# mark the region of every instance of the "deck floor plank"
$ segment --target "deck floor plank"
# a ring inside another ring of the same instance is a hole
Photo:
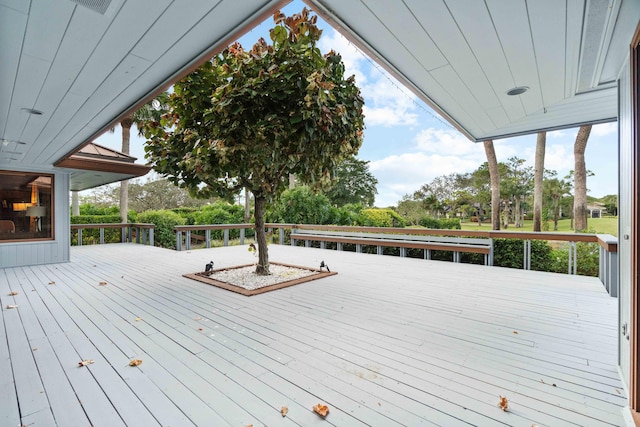
[[[183,278],[181,274],[199,271],[213,258],[217,268],[256,262],[245,246],[180,252],[129,244],[73,247],[71,263],[0,270],[1,330],[6,338],[0,341],[0,368],[13,374],[0,381],[0,419],[62,426],[94,419],[101,413],[115,425],[280,425],[285,426],[432,425],[568,425],[623,426],[622,409],[627,403],[616,367],[617,300],[608,296],[597,279],[574,276],[275,245],[270,247],[271,260],[315,267],[324,259],[338,275],[249,298]],[[332,408],[326,421],[315,415],[310,407],[322,401]],[[497,407],[498,394],[507,395],[513,408],[506,414]],[[95,359],[96,363],[82,369],[75,366],[81,358]],[[133,357],[144,359],[142,365],[133,369],[126,364]],[[281,418],[280,406],[289,406],[289,416]],[[19,296],[7,296],[14,286],[19,286]],[[59,386],[61,393],[51,397],[49,391]],[[18,309],[5,309],[16,300]],[[60,413],[68,407],[67,419]]]

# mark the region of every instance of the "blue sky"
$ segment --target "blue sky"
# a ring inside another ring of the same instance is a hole
[[[404,194],[410,194],[437,176],[446,174],[470,172],[476,169],[486,160],[483,145],[471,142],[435,113],[414,95],[327,24],[319,19],[319,24],[324,32],[319,44],[323,53],[333,49],[342,55],[348,75],[354,74],[365,100],[365,125],[364,142],[358,155],[360,159],[370,161],[370,169],[379,181],[375,205],[381,207],[396,205]],[[586,154],[587,168],[595,173],[588,180],[589,195],[597,197],[617,193],[617,123],[594,125],[587,145]],[[558,171],[558,177],[564,177],[573,167],[573,144],[578,128],[547,133],[545,168]],[[536,134],[494,141],[498,161],[507,161],[512,155],[527,160],[527,165],[533,166],[536,138]],[[268,39],[268,29],[274,25],[271,19],[248,33],[240,41],[247,49],[261,37]],[[139,138],[134,127],[131,137],[131,155],[138,157],[138,162],[144,162],[144,139]],[[121,149],[121,132],[119,126],[115,133],[102,135],[96,142],[115,149]],[[287,15],[301,11],[303,3],[295,1],[282,10]]]

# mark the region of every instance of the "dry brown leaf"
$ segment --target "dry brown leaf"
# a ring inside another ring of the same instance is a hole
[[[284,417],[286,416],[288,412],[288,408],[287,406],[283,406],[280,411],[283,418]]]
[[[552,385],[553,387],[557,387],[557,386],[554,382]]]
[[[6,307],[7,309],[11,309],[18,308],[18,305],[7,305]]]
[[[89,365],[94,363],[94,360],[86,359],[78,363],[79,366],[81,367]]]
[[[11,296],[15,296],[18,295],[18,292],[14,291],[11,292],[7,295]]]
[[[199,327],[201,328],[198,328],[198,331],[203,331],[203,328]]]
[[[34,352],[38,350],[38,349],[39,348],[36,347],[32,348],[32,352],[33,350]]]
[[[329,410],[328,406],[319,403],[313,407],[313,411],[322,417],[326,417],[329,412]]]
[[[248,424],[250,425],[246,425],[245,427],[253,427],[253,424]]]
[[[500,400],[498,404],[498,405],[504,412],[508,411],[509,407],[507,398],[503,396],[500,396]]]
[[[100,285],[102,286],[107,285],[107,282],[105,281],[100,281],[99,284]]]
[[[514,329],[513,334],[518,334],[518,331],[515,331]]]
[[[136,317],[135,320],[136,321],[138,322],[142,320],[142,318],[140,317]]]
[[[129,362],[129,366],[135,367],[136,366],[140,366],[138,365],[142,364],[142,360],[138,359],[134,359]]]
[[[55,285],[55,281],[51,281],[47,284],[51,285]]]
[[[202,320],[202,318],[203,317],[198,316],[193,319],[197,321]]]

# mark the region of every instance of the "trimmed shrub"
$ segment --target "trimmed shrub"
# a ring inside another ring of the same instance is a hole
[[[315,224],[320,225],[330,223],[333,211],[329,200],[326,196],[312,192],[307,186],[300,186],[292,189],[285,190],[282,194],[278,201],[267,210],[266,218],[266,222],[297,224]]]
[[[522,269],[524,262],[524,244],[522,240],[514,239],[494,239],[494,266],[498,266]],[[531,269],[538,271],[550,271],[553,263],[552,250],[547,241],[541,240],[531,240]]]
[[[373,227],[404,227],[406,224],[404,219],[399,214],[392,210],[387,208],[386,209],[371,208],[367,209],[363,209],[357,217],[357,225]]]
[[[121,219],[119,213],[113,214],[92,215],[88,214],[75,216],[70,216],[70,224],[90,224],[113,223],[120,223]],[[98,228],[93,229],[82,229],[82,245],[93,244],[99,244],[100,240],[100,233]],[[105,229],[104,236],[105,243],[116,243],[121,241],[121,229]],[[77,232],[73,232],[71,236],[71,245],[78,245],[78,236]]]
[[[577,242],[577,274],[587,276],[599,277],[599,247],[597,243]],[[552,251],[552,266],[548,271],[567,274],[568,270],[568,256],[569,244],[565,243],[559,248]]]
[[[173,229],[176,226],[181,225],[185,225],[185,219],[176,213],[169,210],[159,210],[157,211],[146,211],[138,214],[138,221],[141,223],[151,223],[155,225],[155,245],[166,248],[175,249],[176,247],[176,238]]]
[[[423,216],[419,221],[419,225],[426,228],[437,229],[461,229],[461,223],[460,219],[456,218],[448,218],[438,219],[431,217],[427,216]]]

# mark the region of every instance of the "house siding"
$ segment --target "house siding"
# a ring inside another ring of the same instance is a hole
[[[20,169],[18,171],[54,174],[54,240],[41,241],[0,243],[0,268],[63,262],[68,262],[70,258],[70,222],[69,199],[69,174],[52,168],[45,168],[41,169]]]

